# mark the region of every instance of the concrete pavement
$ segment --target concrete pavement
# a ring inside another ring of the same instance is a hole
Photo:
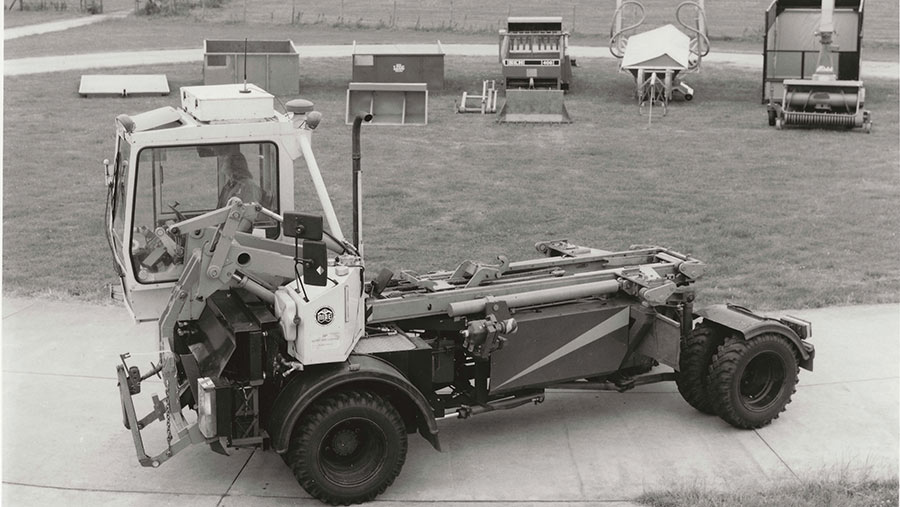
[[[78,55],[52,56],[4,60],[4,75],[10,76],[84,69],[110,68],[178,63],[200,62],[203,58],[203,50],[199,48],[124,52],[97,53]],[[720,53],[712,52],[704,60],[706,65],[721,65],[748,70],[761,70],[763,60],[761,54],[743,53]],[[353,45],[298,45],[297,50],[301,59],[318,58],[349,57],[353,51]],[[900,62],[863,61],[861,65],[861,78],[900,79]],[[447,56],[473,56],[496,57],[498,46],[489,44],[441,44]],[[572,46],[568,53],[575,58],[613,58],[607,47]],[[367,45],[358,45],[359,49]]]
[[[110,19],[123,18],[129,15],[131,11],[124,10],[105,14],[94,15],[43,23],[22,26],[3,29],[3,34],[4,40],[16,39],[22,37],[71,29],[96,23]]]
[[[682,400],[673,384],[655,384],[624,393],[549,392],[545,403],[463,420],[444,420],[439,423],[444,452],[436,453],[421,437],[411,436],[408,460],[398,480],[379,500],[379,504],[439,503],[449,505],[545,504],[624,506],[644,491],[689,483],[724,489],[739,484],[769,484],[849,470],[868,470],[872,476],[897,476],[900,439],[900,305],[837,308],[791,312],[813,322],[817,358],[814,372],[801,371],[799,388],[786,412],[770,426],[756,431],[736,430],[717,418],[697,413]],[[225,458],[200,445],[190,448],[155,470],[138,466],[129,433],[123,428],[114,371],[120,352],[130,351],[142,369],[154,358],[155,332],[153,325],[134,325],[123,308],[5,297],[2,307],[3,505],[135,505],[264,506],[317,504],[299,487],[279,457],[269,452],[241,450]],[[160,423],[144,438],[152,452],[161,452],[165,428]],[[145,395],[162,390],[159,382],[145,386]]]

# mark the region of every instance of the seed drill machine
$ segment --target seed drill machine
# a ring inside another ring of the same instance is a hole
[[[564,94],[570,87],[573,63],[568,54],[569,33],[562,29],[562,17],[509,17],[507,21],[507,28],[499,31],[499,57],[506,86],[506,100],[498,116],[498,123],[572,123],[564,102]]]
[[[769,125],[781,129],[786,126],[861,128],[868,134],[873,126],[871,112],[864,109],[865,91],[862,81],[858,80],[859,70],[859,48],[862,30],[862,0],[838,0],[841,9],[836,8],[836,0],[821,0],[821,11],[811,8],[816,2],[800,0],[774,0],[766,14],[767,34],[764,73],[772,72],[777,79],[779,73],[799,74],[799,78],[783,80],[783,93],[780,101],[770,92],[767,110]],[[817,16],[819,21],[815,36],[818,40],[819,48],[817,59],[808,63],[815,65],[811,77],[807,72],[804,51],[778,50],[783,46],[801,46],[805,34],[790,33],[808,28],[803,22],[814,21]],[[844,40],[856,47],[838,54],[836,40],[838,23],[848,34],[843,35]],[[767,80],[764,74],[764,89]],[[846,77],[839,80],[839,74]]]
[[[814,357],[810,323],[789,317],[772,320],[733,304],[694,309],[695,287],[706,269],[702,261],[664,247],[646,246],[613,251],[582,247],[565,240],[538,241],[536,258],[513,261],[502,255],[492,262],[465,261],[450,270],[425,273],[367,269],[363,255],[360,126],[367,119],[357,115],[352,126],[353,230],[348,240],[339,223],[312,150],[312,136],[322,117],[309,102],[297,98],[276,111],[273,96],[252,84],[182,87],[179,105],[116,118],[116,159],[106,163],[108,236],[125,301],[137,320],[157,320],[160,358],[143,372],[124,353],[117,374],[124,426],[130,431],[140,465],[156,468],[190,445],[204,444],[220,454],[239,447],[269,448],[283,457],[301,486],[313,496],[332,505],[371,501],[392,483],[405,461],[408,434],[417,432],[440,451],[438,418],[465,418],[543,401],[547,391],[555,388],[625,391],[639,385],[674,380],[685,400],[702,412],[716,414],[738,428],[759,428],[780,415],[794,393],[800,368],[812,369]],[[295,212],[294,183],[294,166],[301,158],[323,214]],[[157,431],[153,452],[145,446],[145,429],[156,422],[165,423],[165,438]],[[162,377],[162,395],[138,396],[154,374]]]
[[[641,26],[645,18],[643,5],[636,0],[617,0],[616,9],[610,31],[610,52],[620,60],[620,70],[632,74],[635,80],[635,94],[642,113],[646,110],[650,115],[653,107],[660,107],[664,116],[668,104],[678,91],[688,102],[693,99],[694,89],[681,80],[680,74],[699,70],[701,61],[708,53],[710,48],[703,0],[685,1],[676,6],[675,17],[687,34],[673,25],[669,24],[641,33],[635,33],[636,29]]]

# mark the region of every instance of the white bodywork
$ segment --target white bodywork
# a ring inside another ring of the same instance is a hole
[[[690,38],[673,25],[668,24],[643,33],[633,35],[629,38],[621,64],[622,69],[683,70],[687,69],[690,64]]]
[[[362,289],[360,267],[329,267],[329,276],[336,284],[331,281],[324,287],[305,285],[305,294],[309,301],[304,300],[304,290],[299,288],[296,281],[281,287],[275,293],[275,312],[280,321],[284,338],[288,343],[288,353],[305,365],[344,361],[362,336],[364,331],[365,298]]]
[[[201,87],[185,87],[180,90],[181,107],[177,109],[171,106],[117,119],[118,144],[127,143],[129,151],[127,175],[123,184],[129,196],[119,195],[125,203],[124,216],[130,221],[135,215],[135,203],[132,197],[138,184],[136,170],[139,152],[145,147],[171,147],[226,143],[270,143],[275,145],[278,155],[277,195],[275,201],[280,212],[294,209],[294,161],[307,153],[307,163],[310,173],[321,179],[317,165],[311,155],[311,129],[299,127],[305,117],[281,113],[275,110],[273,96],[253,85],[247,85],[248,93],[243,92],[245,85],[220,85]],[[181,264],[175,265],[165,281],[141,280],[136,276],[140,270],[129,253],[133,243],[143,239],[129,222],[113,237],[115,257],[122,271],[122,285],[124,300],[136,321],[146,321],[158,319],[175,284],[174,280],[183,268]],[[333,234],[342,239],[327,194],[319,194],[320,200],[327,201],[328,222]]]

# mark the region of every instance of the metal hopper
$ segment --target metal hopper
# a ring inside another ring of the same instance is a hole
[[[508,89],[506,93],[506,100],[498,116],[498,123],[535,123],[558,124],[572,122],[564,102],[564,92],[560,90],[516,89]]]

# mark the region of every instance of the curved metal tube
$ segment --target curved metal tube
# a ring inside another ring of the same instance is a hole
[[[352,127],[352,178],[353,192],[352,196],[353,206],[353,245],[359,252],[361,240],[361,180],[360,176],[361,170],[361,159],[360,136],[361,125],[363,121],[370,122],[373,116],[369,113],[358,113],[354,119]]]
[[[625,33],[635,29],[641,25],[645,19],[645,10],[643,5],[637,0],[626,0],[617,7],[613,17],[613,23],[610,28],[610,53],[617,58],[622,58],[624,55],[625,47],[627,40]],[[621,29],[622,16],[626,7],[631,5],[635,6],[639,13],[640,19],[634,24]]]
[[[710,46],[710,42],[708,37],[705,12],[702,5],[692,0],[687,0],[677,5],[675,16],[679,24],[687,30],[696,35],[691,39],[690,52],[697,58],[690,62],[690,69],[694,69],[698,67],[701,59],[709,54]],[[691,7],[696,8],[697,12],[696,26],[692,26],[689,22],[685,22],[682,18],[682,9]]]

